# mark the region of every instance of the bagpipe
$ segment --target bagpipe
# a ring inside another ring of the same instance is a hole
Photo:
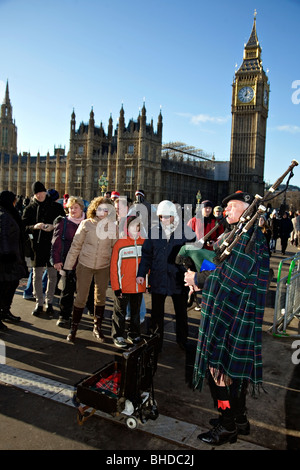
[[[203,247],[202,243],[196,242],[192,244],[187,244],[182,246],[176,258],[176,264],[182,265],[188,270],[200,272],[204,270],[211,270],[215,269],[216,265],[214,262],[216,255],[216,253],[214,252],[201,247]]]
[[[218,227],[222,223],[222,219],[201,239],[195,243],[182,246],[176,259],[176,263],[184,266],[187,270],[191,270],[199,272],[206,270],[213,270],[216,266],[224,261],[230,254],[241,238],[256,222],[260,215],[266,212],[266,207],[263,205],[268,202],[276,196],[278,196],[273,194],[288,174],[290,175],[285,188],[282,192],[286,191],[290,180],[293,175],[293,168],[299,164],[296,160],[292,160],[291,164],[288,168],[269,189],[263,197],[259,195],[255,195],[254,199],[250,205],[244,211],[234,229],[230,232],[224,235],[220,246],[215,250],[211,251],[204,248],[203,247],[210,236]]]

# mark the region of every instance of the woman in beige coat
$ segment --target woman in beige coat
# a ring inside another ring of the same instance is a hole
[[[112,250],[117,238],[115,210],[110,200],[103,197],[97,197],[90,204],[87,211],[87,218],[81,222],[76,232],[74,237],[64,265],[64,270],[67,271],[67,275],[72,275],[72,271],[76,270],[76,296],[73,309],[70,333],[67,337],[68,341],[74,342],[76,334],[88,296],[90,287],[93,277],[95,286],[94,295],[94,323],[93,334],[101,343],[105,340],[101,329],[105,306],[106,296],[110,272],[110,263]]]

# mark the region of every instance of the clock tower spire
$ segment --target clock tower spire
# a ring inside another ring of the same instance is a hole
[[[256,28],[256,12],[255,10],[253,27],[248,41],[244,48],[243,62],[239,68],[235,73],[235,77],[233,82],[232,101],[232,120],[231,141],[229,187],[229,194],[239,190],[247,191],[253,194],[257,193],[263,196],[264,192],[264,168],[265,156],[266,128],[268,113],[269,85],[267,76],[262,66],[261,54],[262,50],[258,40]]]

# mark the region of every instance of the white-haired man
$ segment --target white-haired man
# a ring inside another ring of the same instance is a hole
[[[194,387],[201,390],[204,378],[208,377],[213,399],[220,413],[220,419],[209,421],[214,426],[211,430],[198,436],[203,442],[213,445],[218,445],[228,442],[235,442],[238,434],[249,434],[250,428],[246,415],[246,394],[248,385],[252,386],[254,393],[262,384],[262,365],[261,346],[262,324],[269,273],[269,252],[265,236],[257,226],[252,226],[247,232],[243,232],[241,237],[228,256],[207,276],[204,272],[196,274],[197,287],[202,287],[202,308],[193,379]],[[245,210],[253,200],[253,196],[244,192],[237,192],[224,199],[225,210],[228,223],[232,225],[236,224]],[[186,284],[192,285],[195,280],[195,273],[187,273],[185,277]],[[222,238],[216,245],[222,244]]]

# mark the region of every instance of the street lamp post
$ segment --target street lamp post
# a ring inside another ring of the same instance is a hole
[[[107,177],[104,172],[103,173],[99,179],[98,182],[99,186],[101,189],[101,194],[103,197],[107,189],[108,185],[108,181]]]
[[[201,200],[202,195],[201,194],[200,190],[199,189],[196,195],[197,205],[199,205]]]

